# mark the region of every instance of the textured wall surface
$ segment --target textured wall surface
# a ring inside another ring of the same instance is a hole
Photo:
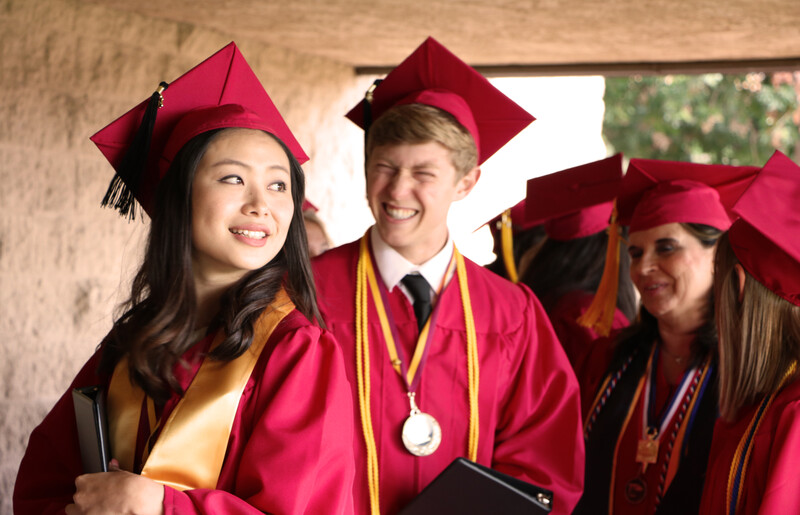
[[[487,65],[521,64],[666,62],[779,58],[798,58],[800,11],[797,0],[608,0],[428,0],[381,1],[369,0],[270,0],[226,0],[222,2],[198,2],[194,0],[81,0],[174,20],[181,20],[212,28],[236,26],[235,31],[266,43],[277,44],[358,66],[390,66],[402,59],[426,37],[431,34],[469,63]]]
[[[231,36],[183,24],[155,20],[73,0],[1,0],[0,9],[0,230],[0,513],[11,513],[11,496],[17,469],[30,433],[61,394],[110,327],[115,307],[124,297],[128,282],[137,265],[147,226],[138,222],[130,224],[98,205],[111,177],[111,169],[87,137],[148,96],[160,80],[172,80],[230,41]],[[350,187],[363,192],[360,149],[361,132],[341,116],[363,94],[364,80],[357,80],[351,68],[336,62],[298,54],[249,40],[236,41],[311,158],[306,167],[310,195],[327,221],[361,214],[368,225],[369,212],[344,198],[333,199],[332,194]],[[337,243],[349,239],[354,229],[335,223],[329,228]]]

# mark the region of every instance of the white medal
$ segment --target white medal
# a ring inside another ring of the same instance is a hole
[[[417,406],[414,399],[416,393],[410,392],[408,394],[411,408],[409,416],[404,423],[402,430],[402,438],[404,445],[409,452],[416,456],[426,456],[431,454],[436,451],[441,442],[442,432],[439,424],[434,417],[426,413],[421,412]]]

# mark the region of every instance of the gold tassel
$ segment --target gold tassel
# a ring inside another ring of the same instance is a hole
[[[601,280],[592,302],[584,314],[576,320],[582,326],[593,329],[601,336],[608,336],[612,326],[616,309],[619,281],[620,243],[621,239],[619,226],[617,222],[617,211],[615,202],[608,231],[608,243],[604,268]]]
[[[518,283],[519,279],[514,259],[513,246],[513,238],[511,214],[511,209],[507,209],[502,213],[501,222],[501,238],[503,259],[507,274],[512,283]]]

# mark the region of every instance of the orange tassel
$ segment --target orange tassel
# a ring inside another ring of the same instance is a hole
[[[584,314],[576,320],[582,326],[593,329],[601,336],[608,336],[612,326],[616,309],[619,281],[620,243],[621,239],[619,226],[617,222],[616,203],[612,211],[610,224],[608,230],[608,243],[605,264],[602,278],[592,302]]]

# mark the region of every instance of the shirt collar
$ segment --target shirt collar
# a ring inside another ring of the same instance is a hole
[[[449,233],[446,243],[440,251],[422,265],[415,265],[406,259],[382,239],[376,227],[374,225],[370,231],[370,241],[375,258],[378,272],[390,293],[406,274],[417,272],[424,277],[435,293],[442,283],[452,257],[454,245]]]

